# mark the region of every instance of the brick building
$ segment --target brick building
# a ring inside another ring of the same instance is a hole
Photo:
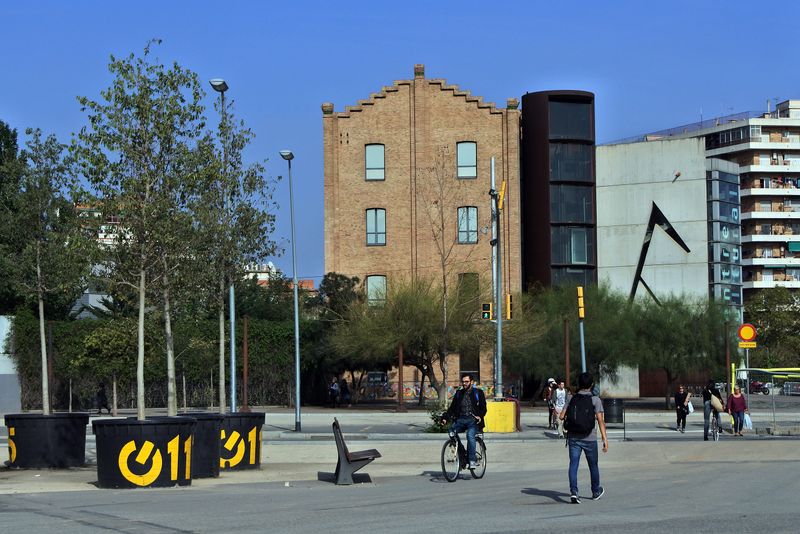
[[[331,102],[322,104],[324,141],[325,271],[360,277],[369,299],[380,299],[391,280],[407,279],[413,276],[440,276],[443,247],[447,252],[447,274],[454,282],[466,276],[478,278],[484,291],[491,282],[492,263],[490,178],[491,158],[495,158],[495,177],[497,188],[506,179],[506,201],[501,223],[503,293],[518,293],[521,289],[519,113],[517,98],[509,98],[505,110],[443,80],[425,78],[423,65],[415,65],[413,80],[399,80],[338,113]],[[491,382],[491,371],[481,364],[484,382]]]

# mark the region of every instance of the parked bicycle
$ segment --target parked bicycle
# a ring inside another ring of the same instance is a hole
[[[441,456],[441,465],[444,478],[449,482],[454,482],[458,477],[462,469],[469,469],[473,478],[478,479],[482,478],[485,473],[487,461],[487,457],[485,444],[482,438],[482,433],[476,434],[476,456],[477,468],[469,468],[469,463],[468,454],[466,449],[457,433],[451,430],[448,437],[443,446]]]

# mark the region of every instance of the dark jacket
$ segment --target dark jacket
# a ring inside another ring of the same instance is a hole
[[[486,400],[483,390],[477,388],[473,385],[470,389],[470,394],[469,398],[472,404],[472,412],[481,418],[478,425],[481,430],[484,426],[484,419],[487,411]],[[453,421],[459,418],[461,414],[461,404],[462,398],[465,393],[465,389],[461,388],[456,391],[453,397],[450,406],[443,416],[445,419]]]

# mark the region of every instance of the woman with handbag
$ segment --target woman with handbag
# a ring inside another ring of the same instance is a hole
[[[734,417],[734,427],[733,431],[735,435],[743,436],[742,431],[745,413],[749,413],[747,407],[746,399],[739,386],[735,386],[733,395],[728,397],[727,408],[727,412]]]
[[[683,433],[685,432],[686,418],[689,412],[689,408],[688,407],[691,394],[687,391],[683,385],[679,385],[674,397],[677,418],[676,431]]]

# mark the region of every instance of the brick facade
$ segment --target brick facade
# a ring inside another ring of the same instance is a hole
[[[455,243],[446,261],[450,278],[462,273],[478,273],[483,289],[491,285],[491,200],[489,196],[491,173],[491,157],[495,158],[496,188],[507,179],[506,200],[501,223],[502,243],[503,293],[518,293],[521,289],[519,114],[517,99],[509,98],[504,110],[440,79],[425,79],[423,65],[415,65],[413,80],[399,80],[338,113],[330,102],[323,104],[324,168],[324,220],[325,272],[335,272],[364,280],[371,275],[386,275],[387,284],[414,276],[441,277],[441,242],[446,248]],[[462,206],[477,206],[477,244],[457,244],[457,209]],[[457,142],[475,142],[477,147],[477,179],[457,178]],[[367,246],[366,209],[385,208],[385,246]],[[384,144],[385,180],[366,180],[365,147],[369,144]],[[491,384],[491,367],[484,369],[487,354],[481,354],[483,383]],[[435,231],[444,222],[444,238],[436,238]]]

